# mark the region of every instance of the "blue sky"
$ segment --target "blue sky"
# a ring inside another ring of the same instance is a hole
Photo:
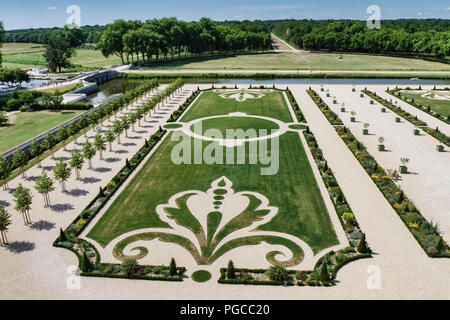
[[[299,19],[341,19],[346,18],[363,20],[368,17],[366,10],[369,5],[376,4],[381,8],[382,19],[409,18],[439,18],[450,19],[450,0],[344,0],[339,1],[333,0],[308,1],[296,0],[218,0],[127,0],[123,1],[105,0],[0,0],[0,21],[3,21],[7,30],[22,28],[29,28],[63,26],[69,16],[66,12],[68,5],[78,5],[81,10],[81,25],[103,25],[120,18],[142,20],[165,17],[176,17],[185,21],[197,20],[204,16],[217,20],[268,19],[284,19],[288,18]]]

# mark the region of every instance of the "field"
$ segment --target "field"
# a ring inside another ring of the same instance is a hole
[[[428,107],[429,105],[432,110],[446,117],[450,114],[450,91],[432,91],[434,90],[417,92],[417,91],[402,90],[401,95],[411,100],[413,98],[415,102]]]
[[[277,70],[344,70],[355,71],[360,70],[375,71],[379,70],[386,71],[450,71],[450,65],[416,59],[414,59],[380,56],[376,56],[353,54],[343,54],[343,60],[338,60],[339,55],[331,53],[321,53],[303,52],[299,53],[291,52],[272,52],[260,54],[244,55],[196,61],[175,62],[164,65],[160,68],[202,69],[216,69],[214,70],[226,69]]]
[[[46,63],[43,54],[45,49],[42,45],[25,43],[5,43],[1,49],[3,56],[3,61],[2,66],[9,67],[28,68],[37,66],[41,67],[45,67]],[[99,50],[87,49],[76,49],[76,55],[72,57],[71,62],[76,66],[80,66],[84,68],[98,68],[107,67],[121,63],[120,57],[112,56],[105,58]]]
[[[301,262],[306,248],[314,254],[339,244],[335,231],[298,132],[293,130],[279,135],[279,152],[270,149],[268,154],[274,154],[278,163],[278,171],[271,175],[261,175],[261,168],[270,167],[267,163],[252,164],[250,160],[258,157],[245,142],[245,163],[225,161],[227,150],[233,149],[233,161],[238,156],[240,147],[226,147],[222,154],[217,151],[222,146],[218,143],[194,139],[171,126],[172,130],[166,138],[93,227],[87,231],[87,238],[94,240],[104,248],[113,246],[114,256],[121,259],[125,257],[124,248],[133,243],[152,240],[158,238],[162,241],[175,243],[187,250],[198,264],[211,264],[222,255],[238,247],[258,244],[264,242],[273,245],[281,245],[289,249],[293,254],[286,266],[294,266]],[[200,97],[182,118],[181,122],[189,126],[196,121],[205,123],[204,129],[211,129],[215,123],[220,134],[226,128],[249,130],[249,123],[255,124],[255,129],[279,129],[273,122],[256,120],[251,122],[229,121],[243,116],[242,112],[255,119],[259,116],[272,118],[280,123],[289,123],[293,121],[283,94],[278,91],[262,91],[263,95],[256,99],[250,98],[242,102],[229,98],[221,97],[217,91],[203,92]],[[184,163],[177,163],[174,154],[180,139],[189,139],[187,145],[194,150]],[[205,154],[212,149],[217,162],[207,164]],[[267,253],[267,261],[275,261],[276,252]],[[139,258],[146,255],[146,248],[139,247],[141,254]],[[203,155],[205,161],[195,162],[198,155]],[[269,148],[274,148],[275,141],[271,140]],[[240,115],[228,115],[237,111]],[[190,164],[191,160],[198,164]],[[220,116],[208,119],[202,118]]]
[[[0,128],[0,153],[2,153],[33,138],[42,133],[70,119],[83,112],[84,111],[64,111],[60,112],[46,111],[38,111],[34,112],[17,113],[9,116],[9,121],[7,125]]]

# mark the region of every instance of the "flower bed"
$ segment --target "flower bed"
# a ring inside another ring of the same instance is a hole
[[[376,161],[367,151],[363,144],[358,141],[348,128],[344,127],[334,127],[338,134],[360,163],[365,170],[369,175],[407,227],[427,254],[431,257],[450,257],[450,253],[448,244],[444,242],[438,231],[436,226],[426,220],[415,206],[413,202],[408,199],[401,189],[391,179],[384,170],[380,167]],[[332,120],[327,117],[330,123]]]
[[[428,127],[426,123],[418,119],[417,116],[414,116],[406,111],[397,106],[394,105],[385,99],[380,97],[368,90],[363,90],[363,92],[381,104],[385,106],[402,117],[416,126],[421,127],[426,132],[441,142],[445,144],[450,147],[450,137],[449,137],[438,130],[438,128],[434,129]]]
[[[339,117],[335,114],[323,100],[315,91],[310,88],[307,92],[311,98],[320,109],[325,116],[329,119],[330,119],[330,123],[333,125],[343,125],[343,123]]]

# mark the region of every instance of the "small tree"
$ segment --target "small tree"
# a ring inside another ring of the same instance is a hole
[[[117,138],[119,144],[121,143],[120,140],[120,136],[123,130],[121,123],[119,120],[115,120],[113,124],[112,130]]]
[[[88,168],[91,169],[92,169],[92,159],[94,156],[96,152],[96,151],[92,144],[87,140],[86,140],[83,146],[82,153],[83,151],[83,157],[88,160]]]
[[[384,144],[382,143],[386,140],[382,137],[379,137],[378,140],[379,143],[382,144]]]
[[[170,262],[169,268],[169,272],[170,276],[174,276],[177,275],[177,268],[174,258],[172,258]]]
[[[43,143],[46,149],[51,151],[51,155],[52,159],[56,159],[54,157],[54,152],[53,148],[56,144],[56,141],[52,134],[47,134]]]
[[[4,206],[0,206],[0,230],[2,238],[0,242],[1,243],[7,244],[8,242],[7,238],[6,233],[8,230],[10,225],[12,224],[11,215],[9,214]]]
[[[112,143],[115,139],[115,135],[113,131],[110,129],[106,131],[104,136],[105,140],[105,141],[109,143],[109,151],[112,152]]]
[[[99,133],[97,133],[94,138],[94,142],[93,144],[94,148],[98,151],[100,156],[100,160],[103,160],[103,156],[102,152],[106,150],[106,145],[105,147],[106,142],[104,137]]]
[[[358,245],[357,250],[360,253],[369,253],[371,252],[369,247],[368,246],[366,241],[365,234],[363,234],[361,239]]]
[[[236,275],[235,274],[235,268],[233,262],[230,260],[228,263],[226,277],[229,279],[234,279]]]
[[[131,125],[131,121],[130,121],[129,117],[124,117],[121,122],[121,126],[125,132],[126,139],[127,137],[128,139],[128,129],[129,129]]]
[[[8,121],[8,117],[6,115],[3,111],[0,111],[0,126],[1,126],[5,125]]]
[[[288,272],[285,267],[284,267],[280,265],[274,265],[269,268],[268,273],[269,277],[272,281],[276,281],[281,282],[288,280],[289,276]]]
[[[3,188],[5,191],[9,188],[8,187],[7,181],[11,173],[11,167],[8,161],[2,157],[0,157],[0,180],[3,184]]]
[[[20,168],[22,174],[22,178],[25,178],[26,176],[26,172],[25,167],[28,163],[28,157],[25,153],[25,152],[20,149],[14,154],[13,159],[13,167]]]
[[[34,187],[38,192],[39,193],[43,195],[44,199],[44,203],[45,207],[50,206],[50,202],[49,193],[55,190],[54,184],[53,180],[49,177],[45,171],[46,170],[42,170],[42,174],[36,182]]]
[[[23,219],[25,224],[30,223],[31,223],[31,220],[29,215],[29,211],[31,208],[32,200],[32,196],[31,192],[27,189],[24,188],[20,182],[19,185],[13,194],[14,200],[16,204],[14,208],[17,211],[22,214]]]
[[[60,230],[59,242],[63,242],[67,241],[67,237],[65,233],[61,227]]]
[[[62,192],[66,192],[66,182],[69,178],[71,174],[71,170],[68,164],[61,159],[56,163],[56,164],[54,168],[53,169],[54,176],[56,180],[59,180],[62,188]]]
[[[81,153],[76,149],[74,149],[71,154],[71,158],[69,162],[70,167],[75,170],[77,180],[81,179],[80,175],[80,171],[82,168],[84,164],[84,159]]]
[[[33,158],[38,158],[38,166],[39,168],[42,167],[41,161],[41,157],[40,156],[42,152],[42,149],[40,144],[35,140],[34,140],[31,145],[29,151]]]
[[[121,271],[128,276],[138,271],[139,265],[136,259],[129,258],[124,260],[123,261],[121,265]]]
[[[87,256],[85,252],[84,251],[82,256],[81,263],[81,268],[80,268],[82,272],[88,272],[92,271],[93,267],[93,266],[90,260]]]
[[[439,253],[443,251],[445,247],[444,244],[443,240],[441,236],[440,235],[436,243],[436,251]]]
[[[66,140],[69,136],[67,128],[63,125],[61,125],[58,130],[57,134],[56,135],[56,140],[57,140],[63,143],[63,150],[66,151]]]
[[[327,261],[325,258],[322,263],[319,275],[319,280],[323,282],[326,282],[330,280],[330,276],[328,270],[328,266]]]

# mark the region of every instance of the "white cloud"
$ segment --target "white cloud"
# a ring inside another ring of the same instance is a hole
[[[55,10],[56,8],[56,6],[52,6],[54,7],[48,7],[48,10]]]

